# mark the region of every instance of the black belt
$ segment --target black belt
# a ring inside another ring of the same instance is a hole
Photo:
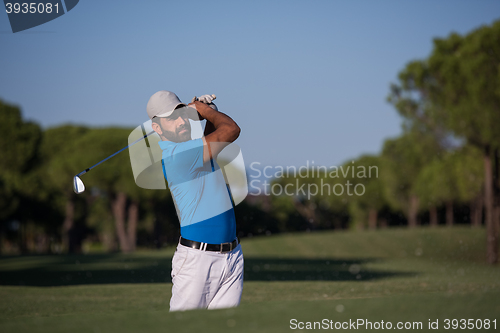
[[[179,242],[181,245],[189,247],[195,249],[199,249],[203,251],[227,252],[229,252],[233,250],[238,244],[239,243],[237,237],[234,241],[226,243],[216,244],[212,244],[195,241],[189,240],[181,237]]]

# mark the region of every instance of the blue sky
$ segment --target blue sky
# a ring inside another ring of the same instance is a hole
[[[394,108],[386,102],[390,82],[395,82],[398,73],[409,60],[427,57],[431,50],[433,37],[445,37],[452,32],[464,33],[500,18],[500,1],[212,1],[112,1],[80,0],[79,4],[70,12],[53,21],[26,31],[12,34],[6,13],[0,15],[0,99],[20,105],[25,118],[36,121],[45,128],[67,123],[101,126],[113,125],[135,127],[147,120],[146,105],[150,95],[159,90],[172,90],[185,102],[195,95],[216,94],[219,109],[234,118],[243,130],[237,143],[241,146],[247,165],[257,161],[264,165],[300,166],[312,161],[317,165],[337,165],[365,153],[379,153],[384,139],[400,134],[400,120]]]

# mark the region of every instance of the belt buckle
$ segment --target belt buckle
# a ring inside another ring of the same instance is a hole
[[[227,242],[225,243],[221,243],[220,246],[220,253],[223,253],[232,251],[232,242]],[[227,251],[223,251],[223,247],[225,244],[229,244],[229,250]]]

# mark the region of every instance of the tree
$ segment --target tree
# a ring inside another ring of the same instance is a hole
[[[458,191],[458,197],[461,202],[465,203],[469,203],[470,207],[471,222],[473,226],[480,226],[482,221],[483,197],[482,192],[484,181],[484,168],[482,164],[482,156],[481,151],[474,146],[466,145],[454,153],[456,162],[454,164],[456,176],[456,184]]]
[[[416,131],[410,131],[395,139],[386,140],[382,150],[381,171],[381,175],[384,185],[384,190],[385,196],[390,206],[394,209],[404,211],[407,218],[409,227],[414,227],[418,224],[417,217],[419,209],[419,199],[415,187],[417,177],[426,164],[442,152],[440,147],[433,136],[420,133]]]
[[[321,218],[319,214],[318,203],[318,199],[315,195],[311,196],[307,189],[308,185],[316,184],[316,179],[313,177],[301,177],[293,172],[284,174],[272,180],[268,189],[270,196],[270,202],[273,208],[272,213],[277,218],[280,223],[280,231],[297,230],[305,230],[318,229]],[[300,221],[292,217],[297,214],[301,217]],[[290,221],[295,225],[291,228]],[[307,171],[309,176],[310,170]]]
[[[386,203],[382,181],[379,176],[379,170],[381,166],[381,162],[380,157],[372,155],[363,155],[354,161],[354,163],[348,163],[344,164],[344,168],[350,167],[354,168],[354,172],[347,172],[347,178],[354,189],[358,185],[363,190],[363,194],[350,196],[344,194],[344,198],[349,202],[349,211],[353,224],[362,229],[367,223],[369,229],[376,229],[379,211]]]
[[[31,195],[33,194],[30,182],[33,176],[32,172],[35,168],[38,155],[39,143],[41,136],[41,128],[35,123],[23,120],[19,107],[8,104],[0,100],[0,150],[2,154],[0,161],[0,221],[4,222],[13,218],[17,218],[21,223],[21,231],[29,212],[22,204],[24,200],[26,203],[32,199]],[[21,250],[25,251],[25,238],[21,234]]]
[[[341,177],[336,173],[334,168],[329,170],[325,167],[313,167],[307,168],[304,166],[296,169],[284,171],[271,182],[270,191],[272,195],[270,196],[273,209],[273,213],[282,224],[287,223],[286,230],[310,230],[321,229],[342,228],[346,219],[346,202],[342,192],[337,188],[338,195],[335,194],[334,185],[343,186]],[[283,226],[279,229],[285,229]]]
[[[428,65],[427,61],[414,60],[408,63],[398,76],[398,84],[391,84],[390,93],[387,100],[392,104],[403,119],[403,132],[413,131],[427,134],[434,137],[435,141],[444,149],[448,149],[453,148],[453,133],[445,126],[446,110],[436,106],[432,99],[438,89],[435,78],[433,77]]]
[[[12,215],[18,207],[20,191],[22,191],[21,185],[23,176],[32,169],[38,153],[39,141],[41,137],[41,130],[37,124],[23,121],[20,109],[16,106],[5,103],[0,100],[0,150],[2,154],[0,161],[0,219],[6,219]]]
[[[149,191],[147,190],[140,190],[135,183],[133,176],[128,154],[124,152],[110,159],[97,170],[90,172],[84,176],[86,185],[91,191],[93,190],[97,193],[102,193],[109,201],[110,209],[112,213],[114,221],[114,229],[119,242],[120,248],[123,252],[131,252],[135,250],[136,246],[136,239],[137,225],[139,218],[139,200],[141,191]],[[114,152],[126,146],[127,142],[127,138],[132,129],[122,128],[102,128],[91,130],[74,143],[79,147],[93,147],[87,150],[77,158],[79,166],[90,166],[105,158]]]
[[[442,138],[447,139],[451,134],[457,138],[477,147],[483,152],[484,176],[484,199],[486,214],[487,242],[487,262],[494,263],[498,261],[498,233],[500,221],[500,158],[500,91],[499,87],[500,75],[500,20],[489,26],[485,26],[475,30],[465,36],[461,36],[455,33],[446,38],[434,40],[433,52],[427,60],[410,62],[399,75],[400,85],[392,85],[389,99],[411,127],[426,131],[432,131]]]
[[[445,204],[446,212],[446,225],[450,226],[454,224],[453,203],[459,200],[459,195],[457,183],[459,177],[455,166],[458,160],[453,152],[449,152],[442,158],[436,158],[424,166],[417,178],[415,186],[415,191],[419,197],[422,208],[427,208],[430,212],[430,224],[435,227],[438,223],[437,216],[437,207]]]
[[[413,136],[414,140],[418,140],[418,136],[423,136],[429,141],[434,141],[434,152],[439,154],[452,147],[451,134],[446,128],[444,122],[443,110],[437,107],[432,103],[431,96],[437,88],[426,61],[415,60],[408,63],[398,76],[398,84],[391,84],[391,91],[387,99],[394,106],[403,119],[403,131]],[[435,155],[431,152],[426,159],[427,163],[435,159],[436,162],[429,165],[422,160],[418,170],[413,169],[414,184],[413,193],[410,197],[411,213],[415,217],[410,220],[416,219],[417,211],[423,209],[430,209],[431,225],[437,225],[437,206],[440,202],[436,196],[436,182],[442,181],[437,179],[439,155]],[[385,173],[391,184],[395,181],[390,174]],[[410,221],[410,227],[417,222]],[[393,189],[398,184],[392,184]],[[392,192],[389,185],[388,191]],[[395,203],[393,199],[392,207]],[[450,211],[448,204],[448,212]]]
[[[492,263],[498,262],[498,234],[500,215],[499,180],[495,176],[498,172],[499,167],[498,163],[493,163],[494,157],[500,155],[500,88],[500,21],[496,21],[492,26],[484,26],[464,36],[453,33],[447,39],[435,39],[433,51],[429,59],[429,69],[437,87],[430,96],[434,104],[442,110],[446,110],[446,126],[458,136],[464,138],[469,144],[474,145],[483,151],[484,171],[484,195],[486,215],[487,243],[487,262]]]
[[[81,245],[83,238],[82,229],[75,225],[75,206],[77,203],[77,195],[73,192],[72,182],[73,176],[78,172],[77,157],[82,154],[82,146],[75,145],[75,142],[90,130],[84,126],[65,125],[47,129],[43,134],[40,151],[41,172],[45,175],[42,180],[42,188],[52,193],[51,204],[56,205],[64,217],[61,231],[64,248],[71,253],[77,253],[81,251]]]

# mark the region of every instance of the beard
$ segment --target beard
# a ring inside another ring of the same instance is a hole
[[[189,122],[185,125],[178,128],[177,128],[175,132],[169,131],[166,130],[162,128],[163,134],[162,134],[167,140],[178,143],[187,141],[191,140],[191,126]]]

